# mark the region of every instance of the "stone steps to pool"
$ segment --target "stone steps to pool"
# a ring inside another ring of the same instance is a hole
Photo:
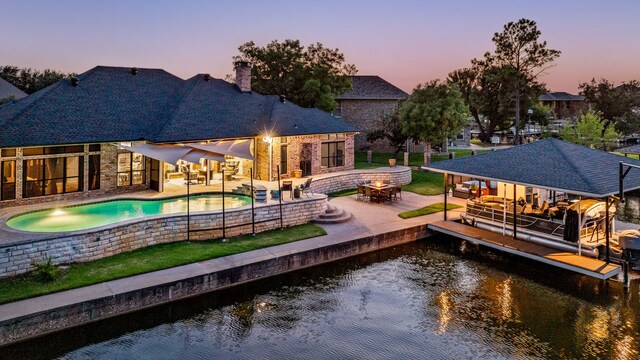
[[[313,220],[314,223],[321,224],[337,224],[346,222],[352,220],[352,214],[344,210],[335,207],[330,205],[328,205],[326,209],[316,217]]]
[[[240,195],[249,196],[254,196],[254,199],[258,202],[266,202],[267,198],[267,188],[262,185],[253,185],[254,192],[251,188],[251,185],[247,183],[243,183],[242,185],[237,187],[237,188],[232,190],[232,193]]]

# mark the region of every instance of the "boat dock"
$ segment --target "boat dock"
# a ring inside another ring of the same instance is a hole
[[[596,259],[575,254],[576,253],[566,252],[546,246],[516,239],[493,232],[462,224],[457,222],[440,220],[429,224],[427,227],[433,231],[463,239],[467,241],[537,261],[599,279],[605,280],[617,275],[622,271],[621,266]]]

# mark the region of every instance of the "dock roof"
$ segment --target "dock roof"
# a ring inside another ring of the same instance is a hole
[[[619,190],[618,174],[620,161],[640,166],[640,161],[556,139],[550,138],[523,145],[464,158],[444,161],[431,164],[422,168],[436,172],[474,177],[554,190],[585,196],[602,197],[617,194]],[[640,169],[632,169],[625,178],[625,192],[640,188]]]

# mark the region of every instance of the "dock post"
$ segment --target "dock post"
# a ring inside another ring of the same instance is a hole
[[[280,181],[280,167],[281,166],[277,165],[277,177],[279,196],[279,204],[280,224],[280,228],[282,231],[283,227],[283,223],[282,204],[282,199],[283,195],[282,193]]]
[[[222,241],[227,241],[226,236],[226,224],[225,203],[225,179],[224,172],[223,170],[222,177]]]
[[[448,185],[448,174],[446,173],[444,173],[444,220],[447,221],[447,207]]]
[[[517,211],[516,188],[516,184],[513,184],[513,238],[516,239],[517,237],[517,223],[516,219],[517,215]]]
[[[256,233],[255,230],[255,204],[254,206],[255,198],[254,200],[255,194],[254,186],[253,173],[253,168],[250,169],[250,173],[251,199],[251,207],[252,227],[252,234],[254,237]]]
[[[610,219],[609,214],[609,196],[607,196],[605,202],[606,209],[605,210],[605,229],[606,251],[606,263],[609,264],[610,260],[610,244],[609,223]]]

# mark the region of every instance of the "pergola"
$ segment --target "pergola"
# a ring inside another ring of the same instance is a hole
[[[587,197],[606,199],[606,236],[607,262],[609,255],[609,202],[612,195],[640,188],[640,171],[622,172],[623,161],[628,168],[640,166],[640,160],[626,158],[603,151],[550,138],[523,145],[464,158],[433,163],[423,167],[423,169],[444,174],[445,192],[444,199],[445,205],[444,218],[447,219],[446,203],[447,199],[448,174],[505,182],[513,184],[514,202],[516,197],[516,185],[540,188]],[[516,237],[516,206],[514,206],[514,223],[513,236]],[[621,184],[624,177],[624,188]]]

